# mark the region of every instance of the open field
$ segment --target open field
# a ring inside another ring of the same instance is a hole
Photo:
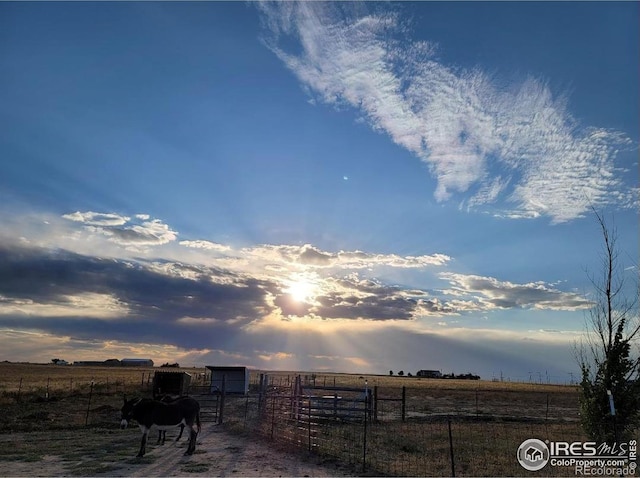
[[[157,368],[137,367],[103,367],[44,364],[33,364],[0,362],[0,392],[27,392],[46,389],[48,385],[50,391],[72,391],[89,387],[91,381],[103,388],[109,387],[115,391],[124,387],[126,389],[147,384]],[[194,378],[200,378],[206,369],[179,369],[192,374]]]
[[[436,379],[382,375],[301,372],[291,371],[256,371],[251,371],[251,383],[257,383],[259,373],[267,373],[276,384],[288,384],[298,375],[305,376],[319,384],[355,387],[359,386],[364,387],[366,382],[369,387],[377,386],[389,388],[399,388],[403,386],[428,389],[503,390],[529,392],[565,393],[577,388],[563,385],[514,382],[472,381],[468,380]],[[140,385],[142,379],[147,380],[148,374],[163,368],[128,367],[60,366],[52,364],[36,364],[0,362],[0,391],[17,391],[22,378],[23,387],[39,388],[45,386],[49,378],[51,389],[67,390],[72,380],[74,384],[88,384],[93,380],[97,383],[118,383],[132,386]],[[172,368],[166,370],[177,370],[189,373],[198,380],[208,371],[204,368]]]

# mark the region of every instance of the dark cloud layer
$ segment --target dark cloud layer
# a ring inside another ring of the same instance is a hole
[[[69,304],[75,296],[89,293],[110,295],[129,310],[124,317],[105,319],[89,317],[83,319],[47,316],[46,312],[38,316],[0,315],[0,325],[37,329],[83,337],[98,337],[104,339],[132,339],[185,346],[193,346],[194,339],[193,329],[182,325],[177,321],[184,317],[211,318],[214,325],[209,325],[204,333],[234,333],[238,327],[266,314],[270,310],[265,300],[268,290],[273,289],[273,284],[253,278],[241,278],[231,273],[225,275],[225,284],[212,281],[209,276],[214,272],[220,279],[223,271],[203,268],[195,279],[154,271],[149,265],[135,262],[83,256],[66,251],[49,251],[37,249],[0,247],[0,296],[5,304],[18,303],[42,304],[51,307]],[[211,343],[199,343],[205,347]]]
[[[37,330],[86,339],[122,340],[205,348],[239,340],[243,327],[264,318],[278,308],[282,318],[311,316],[322,319],[383,320],[411,320],[418,306],[418,300],[404,295],[400,289],[353,275],[333,281],[341,292],[322,292],[310,303],[296,301],[283,291],[281,284],[219,268],[159,260],[130,260],[93,257],[62,250],[54,250],[0,245],[0,326]],[[95,297],[107,297],[110,303],[117,304],[116,311],[104,316],[96,316],[95,307],[90,307]],[[85,298],[82,304],[77,303],[77,297]],[[89,305],[85,316],[83,308]],[[38,306],[36,313],[31,309]]]

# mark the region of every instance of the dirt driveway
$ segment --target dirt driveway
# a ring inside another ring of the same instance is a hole
[[[203,429],[199,438],[196,453],[190,457],[183,456],[187,441],[166,443],[163,447],[157,447],[150,453],[162,455],[151,464],[145,465],[129,465],[119,473],[115,472],[110,476],[139,477],[164,476],[169,477],[188,476],[193,477],[200,471],[204,476],[231,477],[314,477],[349,476],[340,467],[322,462],[322,458],[290,453],[279,450],[256,438],[242,437],[225,432],[219,426],[208,424]]]
[[[187,442],[184,438],[178,442],[170,441],[169,435],[165,446],[156,446],[153,439],[155,435],[152,430],[146,456],[141,459],[133,458],[137,450],[137,440],[130,450],[130,457],[111,462],[108,470],[103,473],[87,470],[89,476],[128,477],[189,477],[194,478],[198,476],[215,477],[311,477],[354,476],[352,471],[332,461],[315,456],[287,452],[274,447],[270,442],[255,438],[238,436],[224,431],[221,427],[213,424],[205,424],[198,438],[198,444],[195,454],[191,456],[183,456]],[[31,462],[0,462],[0,476],[66,476],[82,474],[82,468],[75,467],[70,473],[69,463],[57,456],[45,456],[42,460]]]

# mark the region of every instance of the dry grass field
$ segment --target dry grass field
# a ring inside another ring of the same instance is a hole
[[[572,441],[585,439],[577,421],[578,397],[576,387],[536,384],[440,379],[371,375],[297,372],[254,371],[251,375],[251,398],[256,390],[260,372],[268,374],[273,385],[284,390],[292,384],[298,374],[307,382],[322,386],[377,388],[379,420],[366,428],[367,473],[394,475],[446,476],[451,474],[450,445],[448,422],[451,421],[452,440],[455,450],[455,466],[457,476],[509,476],[523,473],[515,459],[515,451],[522,441],[529,438]],[[43,434],[53,430],[64,435],[71,433],[75,443],[82,443],[87,465],[78,465],[71,471],[89,476],[114,473],[114,461],[105,461],[97,450],[107,448],[120,460],[135,448],[137,433],[117,434],[122,394],[149,395],[152,375],[156,369],[116,367],[93,367],[0,363],[0,404],[4,413],[0,417],[0,439],[6,443],[10,436],[19,436],[24,446],[6,449],[0,453],[0,471],[13,462],[36,463],[50,456],[62,456],[60,445],[48,444]],[[362,474],[363,424],[333,423],[314,428],[314,453],[352,466]],[[240,432],[240,437],[252,435],[259,430],[249,418],[253,400],[240,398],[230,399],[225,412],[225,429]],[[272,423],[266,427],[267,437],[282,445],[279,434],[288,435],[287,424]],[[206,382],[205,369],[179,369],[190,373],[195,384]],[[212,467],[201,465],[189,468],[189,474],[212,472]],[[400,420],[402,387],[406,388],[405,421]],[[297,448],[301,443],[284,440],[284,447]],[[157,464],[154,473],[164,474]],[[38,447],[29,446],[33,437]],[[170,472],[180,475],[181,468]],[[558,469],[547,473],[558,475]],[[118,441],[126,436],[124,444]]]
[[[143,367],[104,367],[43,364],[33,364],[0,362],[0,392],[29,392],[46,389],[48,385],[50,392],[57,391],[71,391],[88,388],[92,380],[101,387],[107,387],[115,389],[141,386],[149,381],[156,369]],[[191,369],[179,369],[199,377],[204,369]]]

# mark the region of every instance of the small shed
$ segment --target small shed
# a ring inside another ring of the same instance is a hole
[[[225,393],[229,394],[247,394],[249,389],[249,380],[250,374],[248,368],[243,366],[207,366],[205,367],[211,371],[211,393],[221,392],[222,388],[223,376],[225,379]]]
[[[191,375],[185,372],[173,371],[155,371],[153,379],[153,396],[155,397],[166,394],[173,395],[186,395],[191,381]]]

